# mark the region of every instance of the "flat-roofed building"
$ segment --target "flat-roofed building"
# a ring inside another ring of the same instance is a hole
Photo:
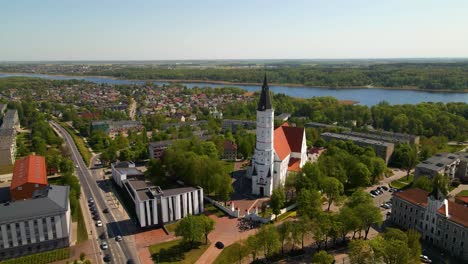
[[[344,131],[350,130],[350,128],[340,126],[329,124],[320,123],[316,122],[309,122],[304,125],[307,128],[318,128],[329,129],[333,129],[337,130]]]
[[[337,133],[325,132],[320,135],[327,141],[336,140],[351,141],[357,145],[361,147],[372,147],[378,157],[380,157],[388,164],[391,156],[394,150],[394,144],[388,142],[377,140],[370,139]]]
[[[33,197],[33,193],[37,190],[47,187],[47,181],[46,164],[45,157],[33,155],[30,155],[21,159],[20,159],[15,162],[12,180],[10,188],[10,192],[12,200],[17,200],[30,199]]]
[[[3,117],[2,125],[1,125],[0,129],[11,129],[11,128],[15,129],[19,129],[19,120],[18,111],[15,109],[10,109],[6,111]]]
[[[459,155],[458,156],[460,160],[457,170],[456,175],[460,180],[464,182],[468,182],[468,152],[460,152],[455,154]]]
[[[0,129],[0,166],[7,165],[13,165],[15,161],[16,151],[17,153],[16,142],[16,130],[12,128],[7,129],[3,128],[4,129]]]
[[[468,208],[460,204],[449,201],[437,190],[430,193],[420,189],[414,188],[399,192],[393,193],[393,204],[390,218],[392,222],[404,229],[414,229],[422,234],[422,239],[434,245],[447,251],[453,256],[463,260],[459,263],[468,262]]]
[[[419,163],[415,168],[415,180],[421,176],[428,176],[430,179],[438,175],[436,174],[441,174],[447,176],[452,180],[454,179],[460,160],[457,154],[449,153],[439,153]]]
[[[233,133],[235,133],[238,127],[248,130],[251,130],[256,128],[256,121],[250,120],[238,120],[230,119],[226,119],[222,121],[222,131],[224,132],[228,130],[229,130]]]
[[[138,223],[140,227],[158,226],[181,219],[189,214],[199,214],[204,211],[203,200],[203,189],[200,187],[186,187],[163,190],[158,186],[156,186],[144,178],[143,173],[136,168],[131,162],[121,162],[118,164],[112,164],[112,173],[114,181],[127,192],[133,202],[135,211],[138,219]]]
[[[385,131],[379,131],[375,130],[377,131],[371,131],[364,133],[360,132],[348,131],[343,131],[342,134],[353,136],[370,139],[388,142],[396,144],[405,144],[403,143],[412,144],[419,144],[419,136],[416,136],[408,134],[397,133]]]

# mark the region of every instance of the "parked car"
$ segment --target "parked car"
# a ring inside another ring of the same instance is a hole
[[[106,254],[103,258],[104,261],[106,262],[110,262],[111,260],[112,259],[110,254]]]
[[[432,260],[429,259],[428,256],[422,255],[420,255],[420,260],[424,263],[432,263]]]
[[[93,216],[93,220],[100,220],[100,216],[96,214],[96,215]]]
[[[381,186],[381,187],[383,190],[388,191],[389,189],[389,188],[385,186]]]
[[[224,247],[224,244],[221,242],[219,241],[215,243],[216,248],[221,249],[225,248]]]
[[[99,237],[101,239],[106,239],[107,237],[106,233],[104,232],[102,232]]]
[[[127,262],[127,264],[135,264],[134,260],[132,259],[128,259]]]
[[[96,226],[98,227],[102,227],[103,225],[101,220],[99,220],[96,222]]]
[[[118,235],[115,237],[116,242],[117,241],[118,242],[122,241],[122,236]]]
[[[94,202],[94,199],[93,198],[89,198],[88,201],[89,203]]]
[[[371,198],[375,198],[376,196],[374,194],[370,194]]]
[[[107,208],[106,207],[103,211],[103,213],[109,213],[109,209]]]
[[[108,249],[108,245],[107,242],[102,242],[101,244],[101,248],[104,250]]]

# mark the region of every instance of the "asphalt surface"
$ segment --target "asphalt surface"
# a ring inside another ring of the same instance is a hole
[[[93,235],[96,240],[102,232],[106,232],[108,239],[100,240],[99,244],[106,240],[110,248],[102,251],[102,257],[106,254],[110,254],[112,258],[111,263],[125,264],[129,259],[133,259],[135,263],[140,263],[136,253],[130,249],[129,243],[124,236],[122,242],[116,242],[114,238],[118,235],[127,233],[122,231],[125,227],[116,220],[112,213],[112,209],[108,214],[103,213],[103,209],[108,207],[100,189],[91,174],[87,166],[84,162],[73,140],[67,131],[56,122],[50,121],[51,125],[55,127],[62,135],[64,141],[70,149],[71,158],[77,166],[76,173],[78,175],[86,200],[93,198],[94,200],[103,224],[102,228],[94,226],[98,233]],[[84,208],[81,210],[89,210],[89,208]],[[89,221],[96,223],[93,219]]]

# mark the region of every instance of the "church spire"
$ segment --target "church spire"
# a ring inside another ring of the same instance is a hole
[[[258,111],[262,111],[273,108],[271,106],[271,102],[269,90],[266,73],[265,74],[261,92],[260,99],[258,105]]]

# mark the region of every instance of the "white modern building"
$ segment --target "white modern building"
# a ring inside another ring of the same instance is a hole
[[[307,161],[307,151],[305,131],[304,128],[292,127],[286,123],[274,130],[274,110],[272,107],[266,76],[265,77],[257,109],[256,132],[256,145],[251,167],[250,167],[247,176],[252,179],[252,193],[261,196],[271,196],[273,189],[277,188],[285,183],[288,172],[298,172]]]
[[[0,230],[0,260],[8,259],[54,249],[66,247],[70,246],[71,228],[71,217],[69,199],[68,201],[69,190],[69,186],[61,186],[51,185],[42,189],[34,191],[32,199],[10,202],[8,188],[2,188],[0,196]]]
[[[134,164],[130,162],[121,162],[116,164],[112,164],[112,175],[115,182],[128,193],[133,202],[140,227],[147,227],[160,225],[181,219],[189,214],[195,215],[204,212],[203,199],[203,189],[200,187],[186,187],[163,190],[158,186],[153,185],[150,181],[145,180],[142,172],[135,168]]]

